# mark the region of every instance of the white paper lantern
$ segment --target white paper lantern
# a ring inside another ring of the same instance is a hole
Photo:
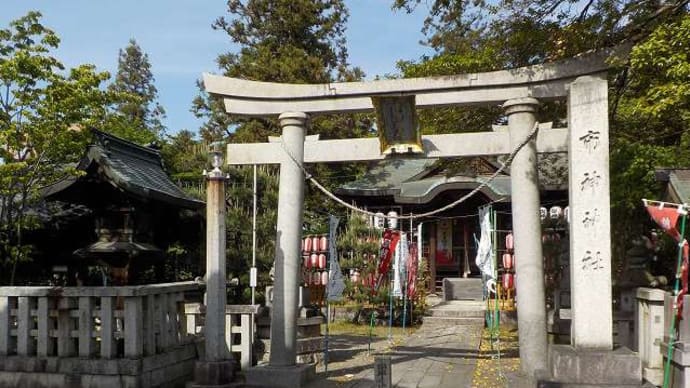
[[[549,213],[549,218],[553,220],[557,220],[561,218],[563,215],[563,211],[561,207],[559,206],[554,206],[550,208]]]
[[[385,226],[385,221],[384,214],[381,212],[376,212],[373,219],[374,224],[374,228],[379,229],[383,229]]]
[[[387,219],[388,223],[388,227],[391,229],[397,229],[398,225],[398,219],[396,218],[389,218]],[[390,211],[387,213],[388,217],[397,217],[398,215],[398,213],[394,211]]]
[[[545,221],[548,215],[548,210],[544,207],[540,207],[540,218],[542,222]]]

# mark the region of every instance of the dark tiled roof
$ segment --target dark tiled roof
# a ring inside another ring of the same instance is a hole
[[[667,198],[664,198],[665,201],[684,203],[690,202],[690,169],[675,169],[664,168],[655,170],[655,176],[658,182],[668,183],[667,192]]]
[[[79,164],[78,169],[85,171],[95,163],[102,177],[124,191],[143,198],[151,199],[186,208],[193,209],[204,207],[204,203],[190,197],[171,181],[163,168],[159,152],[151,148],[143,147],[94,129],[94,144],[88,146],[86,154]],[[47,189],[46,194],[53,195],[67,188],[80,179],[76,178],[61,182]]]
[[[398,158],[384,160],[375,163],[371,169],[360,179],[341,185],[335,192],[342,195],[367,196],[382,196],[393,195],[399,192],[401,186],[404,182],[409,181],[425,173],[435,164],[438,159],[409,159]]]

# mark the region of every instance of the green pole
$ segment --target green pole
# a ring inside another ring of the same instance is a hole
[[[663,388],[668,388],[670,379],[670,367],[673,350],[675,343],[675,329],[677,317],[676,318],[677,305],[676,298],[679,292],[683,251],[683,247],[686,242],[684,237],[685,232],[687,212],[684,205],[679,205],[679,212],[682,212],[680,236],[680,240],[678,244],[677,267],[676,272],[676,276],[674,288],[672,314],[669,332],[669,340],[667,356],[664,371],[664,375]]]
[[[393,302],[392,277],[392,268],[393,267],[389,268],[389,284],[388,288],[389,290],[389,319],[388,336],[388,340],[391,341],[392,339],[392,335],[393,313]]]
[[[371,351],[371,344],[372,334],[374,322],[375,310],[372,310],[370,318],[369,334],[368,343],[368,355],[370,355]]]

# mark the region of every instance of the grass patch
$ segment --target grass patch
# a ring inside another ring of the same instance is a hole
[[[329,324],[329,335],[341,335],[343,334],[354,335],[368,336],[370,331],[370,325],[356,324],[346,321],[337,321]],[[390,331],[393,337],[397,337],[408,336],[414,333],[418,328],[418,326],[406,327],[405,328],[393,326]],[[374,326],[372,330],[372,337],[388,337],[389,333],[389,329],[388,326]],[[325,323],[322,326],[322,333],[325,333]]]

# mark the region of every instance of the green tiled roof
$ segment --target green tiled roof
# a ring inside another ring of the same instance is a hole
[[[440,193],[447,190],[472,190],[487,182],[490,175],[482,174],[474,176],[461,175],[447,176],[442,172],[434,171],[434,166],[439,159],[400,159],[380,161],[360,179],[342,185],[335,191],[341,195],[370,197],[375,196],[393,196],[396,203],[424,204],[429,202]],[[567,190],[568,172],[567,154],[563,153],[539,154],[538,168],[541,189],[550,190]],[[511,194],[509,168],[503,174],[499,175],[480,190],[485,195],[493,201],[502,200],[509,200]],[[497,169],[501,164],[490,158],[483,158],[485,162]]]

